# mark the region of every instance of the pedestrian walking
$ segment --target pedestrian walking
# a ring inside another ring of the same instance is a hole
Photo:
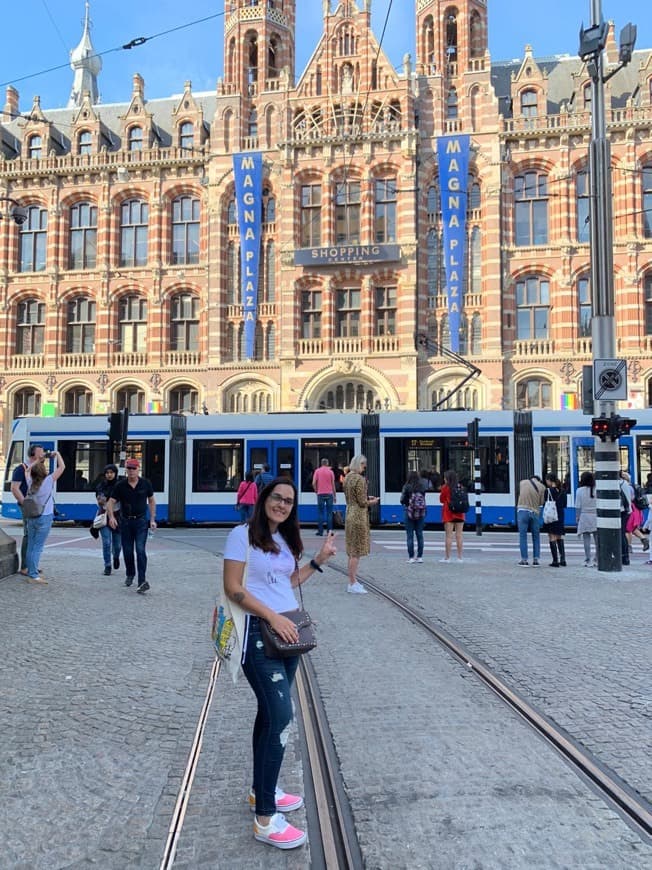
[[[633,551],[632,542],[632,538],[635,537],[642,541],[643,551],[649,550],[649,542],[641,530],[644,523],[643,513],[636,504],[635,499],[635,490],[631,482],[631,477],[627,471],[621,471],[621,485],[628,501],[628,512],[625,527],[625,532],[627,544],[627,551],[629,555]]]
[[[415,471],[411,471],[401,492],[400,501],[404,508],[404,523],[405,527],[408,558],[408,563],[423,563],[424,541],[423,531],[425,525],[427,508],[425,495],[427,488],[428,481],[421,476]],[[416,560],[415,559],[414,541],[415,535],[417,543]]]
[[[239,511],[241,523],[246,523],[252,515],[254,506],[258,496],[258,489],[255,483],[253,472],[250,471],[246,473],[245,478],[239,485],[236,496],[236,509]]]
[[[367,490],[367,481],[364,475],[367,465],[367,458],[363,455],[356,455],[350,461],[349,470],[344,480],[343,488],[347,507],[345,519],[345,543],[348,560],[348,581],[347,592],[355,594],[366,594],[367,590],[356,578],[360,558],[369,554],[370,550],[370,532],[369,507],[380,502],[379,497],[369,497]]]
[[[592,472],[586,471],[581,475],[578,489],[575,494],[575,507],[577,530],[578,535],[582,538],[585,556],[584,567],[596,567],[597,557],[597,518],[596,507],[595,478]],[[591,550],[591,541],[593,541],[593,557]]]
[[[548,535],[550,548],[553,560],[549,567],[566,567],[564,535],[565,534],[564,513],[567,502],[567,494],[562,487],[561,482],[555,475],[550,473],[545,476],[546,492],[544,501],[550,499],[555,503],[557,511],[557,520],[545,523],[542,528]]]
[[[261,635],[260,621],[265,619],[285,642],[298,642],[297,627],[282,613],[298,609],[294,588],[302,584],[321,569],[336,552],[334,532],[327,535],[320,549],[308,564],[298,565],[304,551],[298,519],[297,492],[293,482],[284,477],[273,480],[261,490],[250,524],[236,526],[229,534],[225,545],[223,578],[225,595],[248,613],[242,669],[259,703],[253,729],[253,774],[249,802],[254,812],[254,839],[281,849],[292,849],[306,842],[306,833],[287,822],[283,813],[298,809],[304,804],[301,796],[286,793],[277,786],[293,711],[291,692],[299,657],[271,658],[266,655]]]
[[[261,469],[254,479],[259,492],[274,479],[274,475],[270,472],[270,466],[268,463],[264,463]]]
[[[116,528],[112,528],[108,523],[108,514],[107,521],[98,531],[102,541],[102,550],[104,566],[104,575],[109,576],[112,572],[112,568],[118,570],[120,566],[120,557],[122,546],[121,534],[119,526],[119,516]],[[106,514],[106,505],[118,481],[118,467],[114,464],[108,464],[104,470],[104,475],[96,490],[96,499],[98,506],[98,514]],[[114,516],[119,514],[120,506],[118,502],[113,510]]]
[[[20,463],[13,471],[10,490],[20,508],[29,488],[30,482],[29,470],[32,464],[43,461],[45,454],[44,448],[39,444],[31,444],[28,450],[27,462]],[[27,523],[27,519],[23,516],[23,533],[20,551],[20,574],[27,577],[27,553],[29,533]]]
[[[533,566],[540,566],[540,534],[541,524],[540,511],[545,497],[546,487],[539,476],[535,475],[531,477],[520,481],[517,505],[517,525],[519,536],[520,559],[519,566],[528,566],[528,541],[527,536],[529,531],[532,539]]]
[[[449,563],[451,559],[453,538],[455,538],[457,562],[463,562],[463,529],[466,513],[457,502],[460,492],[464,488],[459,484],[456,472],[448,469],[444,474],[444,482],[440,490],[440,502],[443,506],[442,517],[445,533],[445,553],[440,562]],[[468,493],[466,499],[466,505],[468,510]]]
[[[336,486],[334,473],[330,466],[328,458],[322,458],[320,467],[315,470],[312,479],[312,485],[317,497],[317,535],[322,537],[324,528],[328,531],[333,531],[333,506],[336,501]]]
[[[47,584],[47,580],[39,571],[39,565],[41,556],[54,519],[54,484],[61,476],[65,470],[65,464],[59,452],[54,450],[50,455],[57,462],[54,471],[48,474],[44,458],[31,465],[29,470],[30,482],[28,493],[41,510],[40,515],[27,518],[28,532],[28,544],[26,556],[28,582],[39,584]]]
[[[138,585],[137,591],[142,594],[150,590],[150,585],[146,578],[147,564],[146,548],[148,529],[156,530],[156,505],[151,482],[139,476],[140,462],[134,458],[125,460],[126,479],[119,480],[106,504],[109,527],[120,530],[126,575],[125,586],[129,587],[133,584],[137,569]],[[119,519],[116,515],[116,505],[120,504]],[[149,523],[146,515],[149,507]]]

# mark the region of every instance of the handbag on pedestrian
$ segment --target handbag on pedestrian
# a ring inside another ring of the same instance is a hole
[[[267,621],[261,619],[260,626],[266,656],[270,658],[284,658],[306,653],[318,646],[314,628],[314,624],[309,614],[304,608],[301,586],[299,583],[299,591],[301,602],[301,609],[283,612],[281,615],[291,620],[297,628],[299,637],[297,643],[290,643],[285,641],[278,635]]]
[[[548,488],[546,495],[546,499],[543,506],[543,512],[542,516],[544,525],[557,522],[559,518],[556,503],[549,489]]]

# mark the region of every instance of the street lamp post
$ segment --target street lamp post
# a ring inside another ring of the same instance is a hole
[[[616,350],[614,307],[612,202],[611,195],[611,162],[610,143],[607,137],[604,88],[605,82],[630,61],[636,36],[636,28],[629,23],[621,32],[620,64],[605,76],[603,54],[608,33],[608,25],[602,18],[601,0],[591,0],[591,27],[580,30],[579,56],[585,61],[592,82],[591,99],[592,133],[589,154],[591,192],[590,201],[590,238],[592,305],[592,352],[594,367],[596,360],[614,359]],[[594,440],[597,502],[598,550],[598,570],[616,572],[622,571],[622,541],[619,481],[620,465],[618,436],[613,440],[601,439],[596,436]],[[595,399],[594,411],[597,416],[609,417],[616,411],[613,398]]]

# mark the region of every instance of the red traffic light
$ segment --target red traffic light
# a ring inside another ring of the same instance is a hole
[[[600,438],[604,442],[610,434],[610,419],[604,417],[594,418],[592,420],[591,430],[593,435]]]
[[[629,435],[631,430],[637,423],[636,419],[628,418],[620,418],[620,428],[619,435]]]

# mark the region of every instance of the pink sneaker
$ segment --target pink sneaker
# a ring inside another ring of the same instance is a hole
[[[259,823],[257,819],[254,820],[254,838],[258,841],[263,842],[281,849],[290,849],[298,847],[304,844],[307,838],[307,834],[287,823],[284,816],[280,813],[277,813],[272,816],[268,825],[264,826]]]
[[[275,793],[275,800],[277,812],[289,812],[298,809],[303,806],[303,798],[298,795],[294,795],[286,793],[281,789],[277,787]],[[249,805],[252,812],[255,812],[255,793],[253,789],[249,793]]]

